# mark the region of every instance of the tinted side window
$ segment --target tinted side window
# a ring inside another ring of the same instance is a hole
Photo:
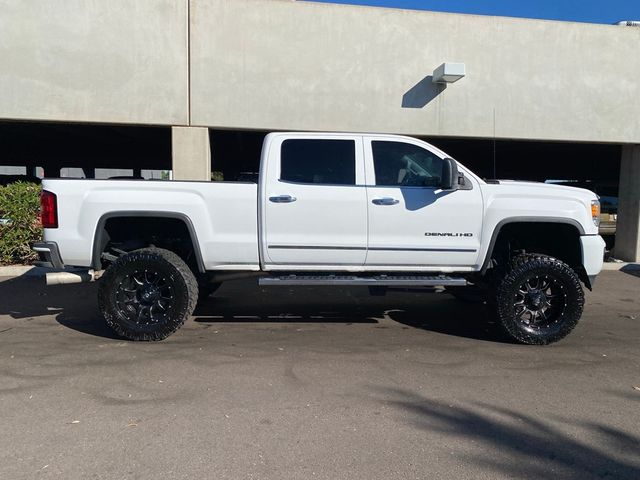
[[[290,139],[282,142],[281,159],[281,179],[287,181],[301,183],[350,185],[355,185],[356,170],[355,163],[355,140]]]
[[[415,145],[400,142],[380,141],[372,141],[372,146],[376,184],[380,186],[413,186],[436,187],[440,186],[442,182],[444,161],[429,151]]]

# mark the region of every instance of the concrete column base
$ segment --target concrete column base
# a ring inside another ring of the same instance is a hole
[[[196,127],[172,127],[172,161],[173,179],[178,180],[211,181],[211,154],[208,128]]]
[[[623,146],[620,176],[618,215],[616,233],[615,256],[620,259],[631,262],[640,262],[640,145]]]

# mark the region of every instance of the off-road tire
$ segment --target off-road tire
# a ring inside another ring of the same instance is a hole
[[[499,327],[508,338],[519,343],[534,345],[544,345],[556,342],[567,336],[574,328],[582,315],[584,304],[584,293],[579,278],[573,269],[562,261],[552,257],[539,254],[522,254],[514,258],[504,274],[495,284],[495,311]],[[531,318],[533,314],[544,315],[544,319],[540,318]],[[547,303],[549,307],[540,314],[540,311]],[[530,288],[536,285],[541,288]],[[549,288],[543,288],[548,284]]]
[[[107,324],[119,335],[130,340],[139,341],[157,341],[165,339],[179,329],[194,311],[198,298],[198,285],[194,274],[183,260],[172,251],[156,248],[145,248],[123,255],[110,266],[100,280],[98,294],[99,307]]]

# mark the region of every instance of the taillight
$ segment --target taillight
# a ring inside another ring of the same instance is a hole
[[[54,193],[44,190],[43,190],[41,194],[41,221],[43,228],[58,228],[57,205],[57,201],[56,196]]]

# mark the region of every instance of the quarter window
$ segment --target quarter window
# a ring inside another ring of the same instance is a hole
[[[372,141],[374,167],[377,186],[404,186],[439,187],[442,182],[444,161],[430,151],[415,145],[401,142],[379,141]]]
[[[281,180],[300,183],[344,185],[355,185],[356,170],[355,161],[355,140],[299,139],[289,139],[282,142],[281,157]]]

